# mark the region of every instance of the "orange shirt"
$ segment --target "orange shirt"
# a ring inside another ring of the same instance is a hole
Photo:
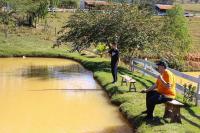
[[[165,87],[160,79],[157,79],[156,86],[157,84],[157,90],[160,94],[164,94],[166,96],[170,98],[173,98],[174,99],[176,95],[176,91],[175,89],[176,87],[175,78],[173,74],[173,73],[168,70],[164,70],[166,71],[162,74],[163,79],[165,82],[170,84],[171,86],[172,87],[168,88]]]

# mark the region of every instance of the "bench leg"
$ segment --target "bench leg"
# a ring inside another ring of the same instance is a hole
[[[163,118],[171,118],[172,110],[172,106],[169,104],[165,103],[165,110]]]
[[[136,87],[134,82],[133,85],[135,91],[136,93]]]
[[[131,91],[131,87],[132,83],[130,83],[129,90],[130,91]]]
[[[165,106],[165,112],[163,118],[170,118],[171,120],[170,119],[171,124],[173,122],[177,123],[175,122],[180,123],[181,123],[181,122],[180,107],[178,106],[173,105],[169,104],[166,103]]]
[[[121,85],[122,87],[123,84],[123,78],[122,76]]]
[[[135,93],[136,91],[136,87],[134,83],[132,82],[130,82],[129,91],[131,91],[131,89],[134,89]],[[132,86],[133,83],[133,88]]]
[[[171,118],[171,122],[183,123],[181,121],[180,108],[179,106],[174,106],[173,108],[173,112]]]

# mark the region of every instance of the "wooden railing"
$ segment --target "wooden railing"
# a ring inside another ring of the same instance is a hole
[[[136,69],[140,71],[145,74],[147,74],[156,78],[160,74],[154,69],[156,68],[156,64],[153,63],[149,61],[141,59],[135,59],[135,58],[131,60],[130,63],[131,68]],[[171,71],[171,72],[177,76],[178,76],[184,79],[188,80],[197,84],[197,89],[195,93],[195,100],[196,98],[195,102],[197,106],[198,105],[200,101],[200,75],[199,78],[188,75],[173,69],[169,68],[167,69]],[[176,86],[177,91],[183,94],[184,93],[184,89],[185,89],[183,85],[177,83]]]

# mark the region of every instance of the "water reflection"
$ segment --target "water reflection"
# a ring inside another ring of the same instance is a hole
[[[20,76],[27,78],[40,78],[44,80],[47,79],[54,78],[61,79],[65,79],[67,77],[71,77],[72,75],[76,75],[80,76],[80,74],[88,72],[83,68],[83,67],[78,64],[69,64],[71,65],[61,66],[34,66],[32,65],[25,68],[19,68],[22,69],[17,71],[20,72]],[[17,76],[19,76],[18,73]]]

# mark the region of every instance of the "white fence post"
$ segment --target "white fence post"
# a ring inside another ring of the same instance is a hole
[[[200,99],[200,83],[198,82],[196,95],[196,104],[197,106]],[[200,82],[200,76],[199,74],[199,80]]]
[[[130,71],[133,71],[134,73],[134,65],[133,61],[135,60],[131,59],[130,60],[129,64],[130,66]]]
[[[145,62],[144,63],[144,69],[146,70],[147,69],[147,65],[149,65]],[[146,75],[145,71],[144,73],[143,71],[143,75]],[[148,61],[147,60],[147,58],[145,58],[145,61]]]

